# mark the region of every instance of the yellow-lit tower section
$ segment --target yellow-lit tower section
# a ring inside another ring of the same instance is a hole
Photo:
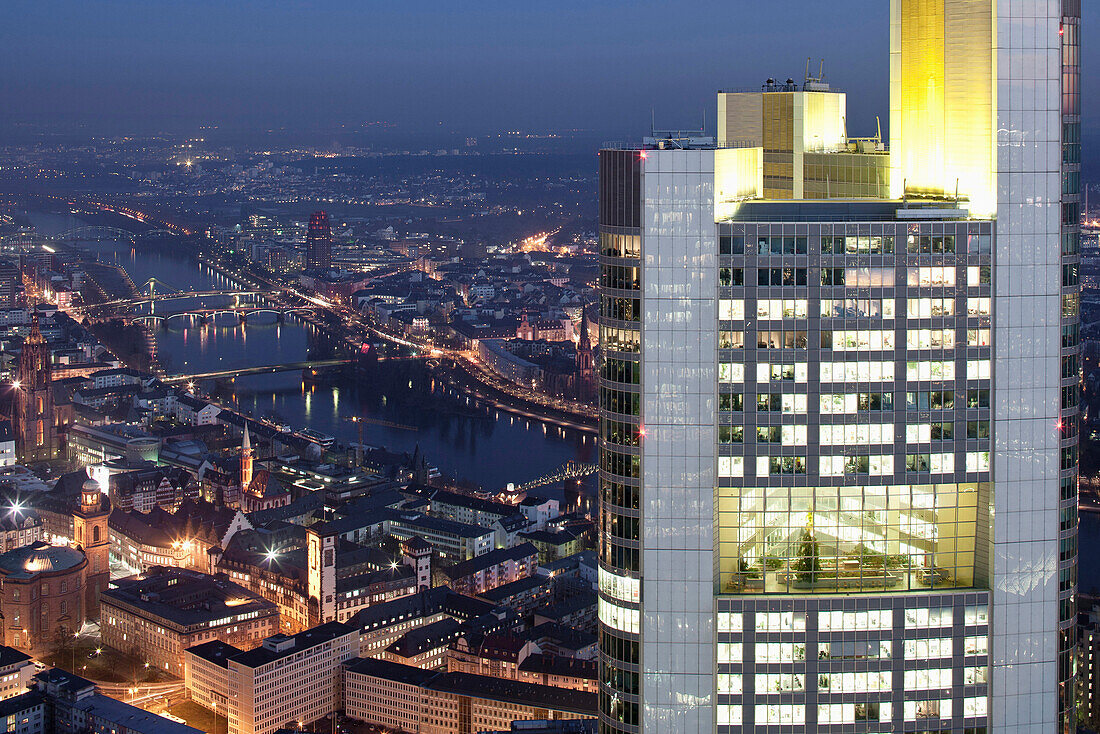
[[[957,197],[968,202],[972,215],[986,217],[996,214],[996,25],[995,0],[891,0],[891,193],[893,197],[914,196]]]

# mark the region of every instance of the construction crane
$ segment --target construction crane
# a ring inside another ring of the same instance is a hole
[[[371,418],[364,416],[352,416],[343,418],[347,422],[351,422],[356,424],[358,431],[358,441],[356,447],[356,466],[362,465],[364,447],[363,440],[363,425],[364,423],[402,430],[415,431],[419,431],[418,427],[414,426],[406,425],[380,419]]]

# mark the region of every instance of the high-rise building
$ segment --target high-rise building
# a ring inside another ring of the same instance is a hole
[[[0,261],[0,308],[14,308],[18,304],[22,283],[22,275],[16,264],[8,260]]]
[[[13,421],[15,432],[17,457],[21,462],[30,463],[58,459],[59,444],[53,406],[51,366],[49,349],[39,327],[38,314],[34,313],[31,331],[24,341],[17,369],[17,380],[14,386]]]
[[[842,156],[884,156],[838,137],[834,112],[804,115],[815,80],[789,94],[776,114],[731,114],[739,100],[725,99],[721,145],[700,136],[657,135],[634,148],[600,152],[601,340],[600,559],[601,732],[741,732],[785,725],[789,731],[1071,732],[1076,562],[1078,382],[1078,144],[1077,62],[1079,2],[1038,0],[891,0],[891,131],[886,195],[856,195],[845,184],[873,183]],[[796,194],[797,166],[776,158],[798,152],[768,145],[775,125],[797,128],[802,141],[827,140],[837,188]]]
[[[314,212],[311,216],[308,227],[306,245],[306,270],[327,271],[332,267],[332,242],[331,229],[327,213],[323,210]]]

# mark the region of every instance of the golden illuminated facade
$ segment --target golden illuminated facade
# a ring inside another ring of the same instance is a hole
[[[969,211],[975,216],[992,216],[996,210],[997,159],[995,155],[997,54],[995,36],[996,0],[893,0],[891,7],[891,192],[894,199],[908,196],[957,197],[969,202]]]
[[[767,85],[759,92],[719,92],[718,97],[718,149],[760,149],[763,167],[762,196],[773,200],[885,198],[889,192],[890,159],[879,139],[849,139],[847,133],[846,94],[830,90],[822,82],[809,81],[801,87],[792,83]]]

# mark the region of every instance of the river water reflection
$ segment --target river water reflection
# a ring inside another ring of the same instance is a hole
[[[521,483],[549,473],[571,459],[593,464],[596,459],[594,436],[532,421],[482,407],[466,397],[451,392],[412,365],[393,363],[381,366],[368,380],[343,380],[334,384],[304,385],[299,372],[237,377],[223,397],[256,417],[270,416],[297,428],[309,427],[348,443],[358,440],[358,425],[346,420],[354,415],[395,425],[362,422],[363,443],[411,453],[417,446],[444,475],[500,489],[510,482]],[[291,362],[327,356],[325,339],[310,326],[289,318],[282,325],[265,316],[245,325],[220,320],[206,327],[173,318],[168,329],[156,329],[158,357],[170,372],[197,373]],[[79,245],[98,254],[101,260],[124,268],[138,287],[153,277],[171,290],[204,291],[234,288],[224,277],[183,254],[164,249],[135,248],[128,243],[90,242]],[[227,296],[156,304],[159,314],[227,304]],[[44,235],[74,227],[72,218],[43,214],[31,218]],[[591,478],[585,485],[586,494],[590,495]]]

